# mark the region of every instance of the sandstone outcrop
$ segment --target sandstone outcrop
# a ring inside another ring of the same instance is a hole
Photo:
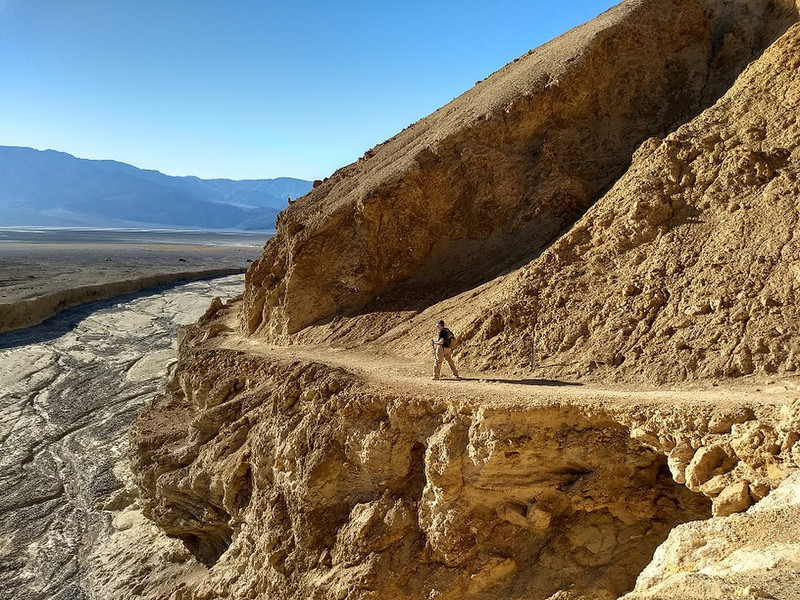
[[[362,369],[346,368],[351,353],[322,362],[300,352],[250,348],[231,331],[206,339],[206,325],[183,331],[180,365],[166,393],[144,410],[131,433],[144,512],[165,531],[181,539],[210,570],[197,585],[162,589],[165,598],[616,598],[630,590],[660,544],[677,524],[729,513],[732,503],[747,498],[737,511],[764,497],[798,467],[797,431],[800,405],[788,401],[796,390],[741,394],[609,392],[507,383],[460,382],[444,394],[438,384],[384,373],[389,365],[362,357]],[[210,319],[235,319],[237,304],[227,304]]]
[[[800,526],[800,477],[795,473],[765,499],[746,513],[729,518],[693,522],[678,526],[656,553],[652,562],[639,577],[634,591],[624,597],[625,600],[657,600],[663,598],[680,598],[688,600],[704,600],[710,598],[796,598],[800,587]]]
[[[629,1],[514,62],[324,181],[280,214],[277,234],[248,272],[243,300],[215,304],[198,324],[182,331],[179,366],[167,390],[142,412],[131,433],[143,512],[209,568],[204,577],[160,590],[169,598],[510,599],[575,600],[581,598],[798,597],[796,544],[788,533],[770,536],[780,513],[797,532],[800,507],[794,500],[800,466],[800,316],[797,312],[800,149],[800,27],[796,2],[773,0]],[[432,323],[445,315],[460,340],[458,359],[478,380],[425,382]]]

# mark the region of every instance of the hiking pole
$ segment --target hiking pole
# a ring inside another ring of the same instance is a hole
[[[531,342],[531,352],[530,356],[531,366],[531,371],[534,371],[536,367],[536,346],[535,337],[532,337]]]

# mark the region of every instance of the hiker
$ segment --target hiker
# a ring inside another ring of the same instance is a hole
[[[433,379],[436,380],[440,379],[442,361],[446,360],[453,374],[453,379],[461,379],[459,375],[455,364],[452,357],[452,344],[455,338],[454,334],[445,326],[445,321],[441,320],[437,323],[438,333],[438,337],[432,340],[432,344],[434,349],[434,370]]]

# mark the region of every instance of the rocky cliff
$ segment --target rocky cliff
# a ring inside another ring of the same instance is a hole
[[[152,597],[193,598],[559,598],[616,598],[633,589],[640,573],[647,568],[633,599],[674,584],[672,576],[691,574],[698,556],[713,565],[746,548],[756,566],[730,558],[739,580],[721,574],[705,582],[702,593],[743,590],[757,581],[763,591],[764,562],[773,561],[770,577],[785,582],[797,571],[799,509],[778,503],[785,532],[778,563],[768,543],[752,544],[748,533],[730,525],[731,548],[716,542],[714,528],[669,537],[681,550],[648,566],[656,549],[678,525],[691,521],[722,521],[765,497],[800,466],[800,407],[795,386],[777,385],[768,390],[652,392],[602,389],[523,380],[429,382],[376,357],[252,346],[230,330],[241,302],[224,305],[206,323],[183,331],[179,368],[166,392],[141,414],[131,433],[145,514],[169,534],[180,539],[209,569],[200,580],[150,587]]]
[[[179,367],[168,389],[141,414],[131,433],[143,513],[184,544],[209,569],[201,578],[146,590],[157,598],[552,598],[800,597],[798,570],[800,432],[794,228],[798,218],[800,28],[797,3],[783,1],[648,0],[625,3],[519,59],[329,178],[280,215],[277,234],[249,270],[242,300],[215,303],[197,325],[182,330]],[[444,315],[460,338],[459,361],[478,377],[459,382],[425,381],[432,324]]]
[[[738,74],[798,17],[795,4],[770,1],[731,2],[675,0],[668,2],[627,2],[524,56],[494,74],[457,99],[364,155],[359,162],[344,168],[280,215],[277,232],[260,260],[249,272],[243,321],[247,330],[277,341],[319,321],[394,312],[400,319],[536,257],[608,190],[630,165],[633,152],[646,138],[665,135],[713,103],[727,90]],[[397,320],[388,315],[381,330],[369,332],[368,338],[383,333]]]

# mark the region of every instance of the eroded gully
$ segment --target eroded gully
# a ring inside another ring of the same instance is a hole
[[[127,448],[127,429],[142,404],[161,388],[175,359],[175,342],[178,326],[197,320],[215,296],[226,298],[240,293],[244,278],[238,275],[162,288],[72,309],[34,328],[0,336],[0,589],[2,598],[69,600],[87,598],[82,581],[86,571],[84,560],[111,530],[110,516],[102,509],[114,493],[125,489],[126,469],[121,468]]]

